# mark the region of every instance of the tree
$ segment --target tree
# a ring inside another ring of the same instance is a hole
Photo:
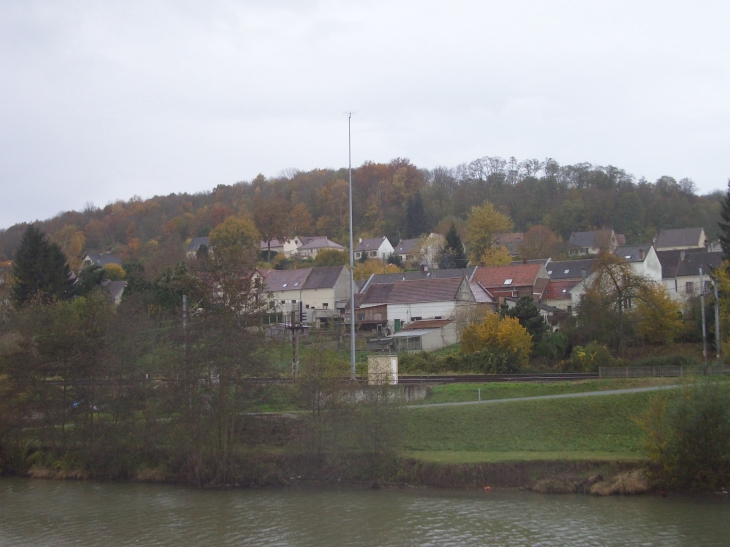
[[[503,316],[516,318],[532,337],[533,343],[537,345],[542,341],[549,331],[549,326],[541,314],[539,309],[530,296],[521,296],[513,308],[504,308],[500,311]]]
[[[445,236],[445,242],[439,261],[441,269],[446,269],[465,268],[468,262],[464,250],[464,246],[454,223],[452,222]]]
[[[406,201],[405,238],[415,238],[427,232],[429,228],[428,219],[427,219],[423,201],[419,191]]]
[[[663,287],[658,286],[655,282],[636,273],[628,262],[610,252],[604,251],[598,257],[593,267],[594,272],[588,280],[585,294],[582,296],[578,311],[578,323],[587,335],[611,346],[621,356],[628,337],[643,336],[652,341],[671,341],[679,331],[680,326],[678,306],[672,302]]]
[[[532,227],[525,233],[523,241],[518,250],[522,257],[528,259],[535,259],[552,257],[559,240],[556,234],[546,226],[537,225]]]
[[[514,260],[508,249],[502,245],[496,245],[487,249],[480,259],[479,263],[488,266],[500,266],[509,264]]]
[[[312,216],[304,203],[297,203],[292,210],[289,219],[290,229],[291,235],[298,236],[311,233],[313,226],[313,220]]]
[[[56,299],[65,299],[70,297],[71,282],[70,277],[70,270],[63,252],[57,244],[49,242],[45,235],[39,230],[33,226],[29,226],[25,232],[13,261],[13,283],[11,299],[18,308],[37,297],[46,302]]]
[[[722,221],[717,223],[720,229],[719,237],[723,253],[723,260],[730,260],[730,180],[728,180],[728,189],[721,202],[721,209],[720,214]]]
[[[469,253],[469,257],[472,263],[479,263],[488,251],[494,247],[496,242],[496,234],[510,232],[513,228],[513,222],[508,216],[501,213],[490,202],[486,201],[481,205],[472,207],[467,220],[467,238],[466,242]]]
[[[78,229],[76,225],[67,225],[59,231],[54,234],[50,239],[55,243],[57,243],[64,253],[70,268],[77,272],[80,267],[82,259],[81,254],[84,248],[86,241],[84,234]]]
[[[533,344],[531,335],[527,331],[520,323],[518,319],[513,317],[504,317],[495,313],[487,315],[481,323],[473,323],[467,326],[462,333],[461,342],[461,353],[468,354],[484,350],[497,351],[503,351],[516,358],[524,365],[528,364]]]
[[[275,239],[284,240],[289,234],[289,205],[287,201],[282,198],[274,197],[263,197],[259,191],[253,201],[253,218],[256,228],[259,232],[263,241],[267,243],[268,256],[268,260],[271,261],[271,241]]]
[[[354,275],[354,280],[367,280],[372,274],[393,273],[397,273],[403,270],[394,264],[389,264],[380,259],[374,258],[370,258],[363,262],[359,262],[355,264]]]
[[[345,265],[349,263],[349,256],[347,252],[334,249],[323,249],[317,253],[317,255],[314,260],[314,266],[320,267],[321,266],[330,266]]]

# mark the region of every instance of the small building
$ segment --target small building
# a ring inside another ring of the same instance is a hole
[[[107,264],[111,264],[122,265],[122,260],[118,257],[110,253],[89,253],[84,256],[82,263],[84,267],[95,265],[102,267],[106,266]]]
[[[495,244],[498,246],[502,246],[506,248],[512,257],[516,257],[520,255],[520,248],[523,242],[524,234],[520,232],[518,233],[498,233],[494,235]]]
[[[300,240],[302,244],[297,248],[297,253],[300,257],[305,258],[310,257],[315,258],[320,251],[326,249],[332,249],[340,251],[344,251],[345,247],[342,246],[324,236],[313,236],[309,237],[301,237]]]
[[[195,258],[202,247],[209,248],[209,237],[196,237],[191,240],[186,247],[185,253],[188,258]]]
[[[392,347],[394,351],[398,352],[403,351],[432,351],[444,348],[457,343],[459,339],[455,321],[448,319],[443,320],[427,320],[415,321],[407,325],[399,332],[394,334],[390,337],[393,341]]]
[[[690,228],[662,230],[657,237],[654,244],[657,251],[679,250],[698,249],[704,249],[707,243],[707,239],[703,228],[700,227]]]
[[[712,282],[709,276],[713,270],[721,267],[723,259],[722,252],[706,252],[696,248],[696,250],[664,251],[658,252],[663,268],[663,277],[662,281],[672,299],[679,302],[684,302],[700,294],[701,284],[699,271],[702,267],[706,292],[711,289]]]
[[[547,305],[568,312],[572,312],[572,298],[570,290],[581,281],[577,279],[570,280],[549,281],[543,294],[542,302]]]
[[[550,278],[542,261],[532,262],[525,262],[501,266],[479,266],[474,273],[470,281],[472,286],[476,285],[487,292],[501,303],[505,297],[512,297],[531,296],[536,303],[540,300]]]
[[[294,238],[281,240],[275,238],[270,241],[271,242],[261,241],[260,244],[261,251],[271,251],[272,255],[277,254],[283,254],[285,257],[289,258],[298,253],[298,250],[303,244],[299,238],[296,235]]]
[[[616,235],[612,229],[604,229],[595,231],[579,232],[572,233],[569,239],[569,254],[573,256],[588,255],[595,255],[599,254],[601,250],[608,250],[613,252],[618,245]]]
[[[360,239],[354,250],[354,258],[357,260],[361,259],[363,255],[369,258],[378,258],[385,261],[390,255],[394,253],[394,248],[386,237],[384,236],[381,238]]]

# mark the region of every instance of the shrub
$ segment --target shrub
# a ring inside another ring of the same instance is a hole
[[[660,480],[670,486],[692,489],[702,489],[724,487],[730,484],[730,389],[727,385],[705,380],[702,384],[689,386],[676,393],[656,397],[648,411],[637,420],[646,433],[644,448],[647,455],[661,470]]]
[[[592,372],[597,371],[599,367],[616,366],[617,360],[611,356],[610,352],[605,346],[595,342],[591,342],[585,346],[575,346],[570,357],[567,361],[563,361],[563,370],[566,372]]]

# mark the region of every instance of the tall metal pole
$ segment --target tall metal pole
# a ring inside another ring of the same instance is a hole
[[[702,329],[703,345],[703,356],[704,364],[706,367],[708,358],[707,351],[707,342],[706,325],[705,310],[704,287],[704,280],[702,267],[699,268],[700,286],[700,292],[701,314]]]
[[[349,171],[349,239],[350,261],[350,301],[351,305],[350,312],[350,330],[351,342],[350,346],[351,352],[351,380],[355,382],[356,378],[355,345],[355,321],[354,260],[353,231],[353,198],[352,175],[351,146],[351,120],[352,112],[348,112],[348,149]]]
[[[712,276],[714,286],[715,308],[715,338],[717,365],[720,365],[722,362],[722,352],[720,328],[719,302],[719,298],[718,283],[719,280],[716,276]]]

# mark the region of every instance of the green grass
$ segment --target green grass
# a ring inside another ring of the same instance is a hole
[[[528,461],[554,461],[558,460],[581,461],[637,461],[643,459],[643,455],[631,452],[625,452],[559,451],[544,451],[540,452],[526,451],[485,452],[473,451],[411,451],[403,453],[405,457],[411,457],[428,463],[449,464],[490,463]]]
[[[407,432],[404,449],[411,455],[423,454],[427,458],[435,458],[434,453],[443,453],[444,458],[465,458],[464,453],[473,453],[475,458],[496,458],[534,455],[533,459],[545,459],[545,455],[573,453],[576,458],[583,459],[605,458],[607,454],[614,454],[618,460],[632,456],[641,457],[642,432],[633,419],[645,411],[654,393],[639,393],[604,397],[529,401],[498,405],[475,405],[452,407],[414,408],[403,410]]]
[[[524,382],[498,382],[478,384],[465,384],[457,383],[434,386],[424,400],[418,401],[412,404],[421,404],[474,401],[478,400],[478,389],[481,389],[481,400],[490,400],[529,397],[621,389],[677,384],[683,381],[679,378],[635,378],[633,379],[608,379],[571,382],[530,383]]]

